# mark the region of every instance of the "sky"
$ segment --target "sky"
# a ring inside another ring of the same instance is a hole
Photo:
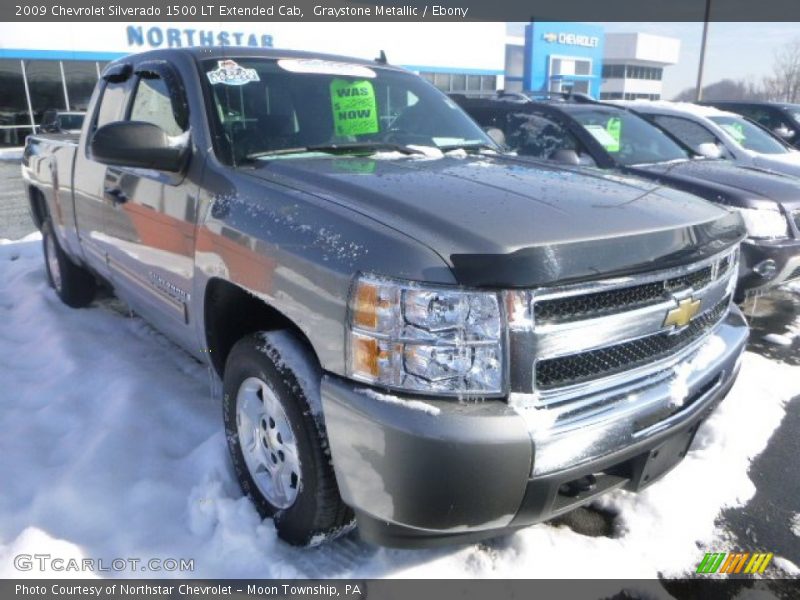
[[[779,23],[764,23],[737,22],[733,23],[713,23],[709,25],[704,85],[726,78],[737,79],[750,79],[757,82],[771,73],[775,51],[788,42],[800,37],[800,23],[795,22]],[[664,97],[670,99],[686,88],[694,86],[696,81],[702,32],[702,23],[672,23],[614,22],[601,24],[607,33],[628,32],[643,32],[679,38],[681,42],[679,63],[664,70]]]

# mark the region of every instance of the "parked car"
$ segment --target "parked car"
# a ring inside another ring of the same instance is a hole
[[[640,101],[616,102],[612,103],[627,107],[666,130],[685,145],[707,158],[721,158],[732,161],[741,166],[750,166],[794,176],[800,176],[800,152],[772,133],[739,114],[722,111],[714,107],[691,104],[654,101]]]
[[[723,110],[738,113],[756,122],[777,135],[795,147],[800,148],[800,104],[765,102],[714,101],[705,103]]]
[[[95,91],[80,140],[38,134],[28,139],[22,167],[34,221],[42,231],[48,281],[65,303],[79,308],[92,302],[97,280],[107,282],[135,311],[212,369],[222,380],[222,413],[233,466],[242,488],[264,517],[273,517],[279,536],[294,544],[310,544],[345,531],[356,521],[364,539],[388,545],[410,546],[488,538],[566,512],[614,488],[640,489],[663,475],[684,457],[701,422],[727,393],[736,378],[748,330],[740,310],[732,303],[739,244],[745,233],[741,217],[688,194],[600,172],[588,173],[505,155],[465,113],[433,86],[405,70],[377,62],[300,52],[230,47],[158,50],[120,59],[107,66]]]
[[[743,244],[737,298],[800,278],[800,179],[758,169],[740,167],[728,161],[706,159],[664,130],[624,107],[594,101],[584,96],[552,95],[538,100],[518,93],[490,97],[453,95],[454,99],[482,126],[501,130],[508,146],[520,155],[636,176],[664,185],[690,192],[717,204],[737,210],[744,218],[749,235]]]
[[[42,133],[59,133],[78,134],[82,128],[85,112],[69,111],[49,110],[44,112],[39,129]]]

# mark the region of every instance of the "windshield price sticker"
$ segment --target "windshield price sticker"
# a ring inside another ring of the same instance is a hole
[[[606,146],[606,150],[613,153],[620,151],[620,144],[622,123],[620,119],[615,117],[608,120],[606,127],[606,130],[613,140],[612,144]]]
[[[212,85],[220,84],[236,86],[244,85],[251,82],[260,80],[257,71],[254,69],[242,67],[232,60],[220,60],[218,63],[218,68],[206,73],[209,81]]]
[[[737,143],[742,143],[746,138],[742,124],[738,123],[728,123],[720,125]]]
[[[372,83],[365,80],[354,81],[335,79],[330,83],[330,90],[335,131],[336,136],[350,136],[377,133],[379,129],[376,100]]]
[[[317,59],[280,59],[277,63],[279,67],[287,71],[298,73],[331,75],[366,78],[375,78],[376,74],[373,70],[365,66]]]
[[[619,152],[619,140],[614,138],[614,136],[605,128],[601,125],[585,125],[585,129],[603,146],[603,148],[610,152]]]

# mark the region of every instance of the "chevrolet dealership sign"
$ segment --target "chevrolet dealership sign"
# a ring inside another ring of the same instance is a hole
[[[564,45],[575,46],[579,46],[591,48],[596,48],[599,44],[599,37],[572,33],[558,32],[560,33],[549,32],[542,34],[542,38],[549,43],[558,43]]]

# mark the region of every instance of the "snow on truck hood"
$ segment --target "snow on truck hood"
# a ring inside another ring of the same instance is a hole
[[[686,233],[687,229],[730,217],[727,212],[693,196],[637,179],[558,167],[500,156],[470,156],[458,158],[446,156],[435,160],[412,157],[394,160],[375,160],[371,158],[303,158],[265,162],[254,174],[339,203],[406,234],[427,245],[461,271],[462,283],[529,285],[630,267],[633,259],[653,262],[660,242],[672,252],[697,243],[696,235]],[[587,243],[601,243],[608,247],[619,246],[618,238],[647,239],[649,244],[628,246],[625,251],[630,256],[609,261],[604,251],[590,259],[585,255],[577,273],[573,257],[557,250]],[[545,273],[525,268],[528,279],[519,281],[520,257],[532,252],[524,261],[550,264]],[[503,270],[497,262],[502,255],[508,263]],[[492,281],[487,280],[488,271],[493,272]]]

